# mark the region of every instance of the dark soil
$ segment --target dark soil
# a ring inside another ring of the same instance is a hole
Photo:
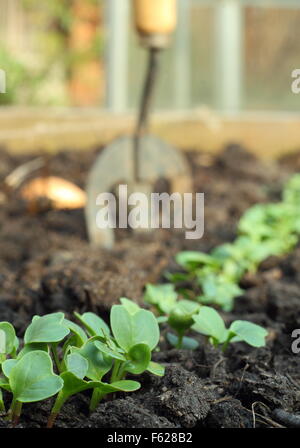
[[[115,249],[111,252],[90,247],[87,240],[83,211],[58,211],[48,208],[33,215],[15,192],[6,202],[0,193],[0,304],[0,320],[12,321],[21,337],[33,315],[62,310],[70,317],[70,312],[92,310],[107,318],[109,307],[124,295],[141,303],[145,283],[162,281],[164,271],[177,269],[172,256],[179,250],[187,249],[208,251],[217,244],[231,240],[235,237],[237,220],[246,209],[257,202],[275,201],[279,198],[282,184],[294,170],[300,169],[300,154],[287,157],[279,163],[264,164],[236,145],[230,145],[221,155],[213,157],[205,153],[188,154],[193,172],[195,191],[205,192],[205,236],[199,241],[185,240],[183,234],[162,230],[147,236],[119,234]],[[269,340],[266,348],[254,349],[242,344],[233,344],[225,355],[202,342],[199,349],[193,352],[170,349],[163,344],[154,357],[166,366],[166,376],[161,378],[146,374],[141,377],[142,389],[128,396],[119,395],[102,403],[93,415],[88,415],[88,393],[73,397],[64,407],[56,423],[57,427],[137,428],[224,427],[262,427],[293,426],[288,418],[284,420],[278,409],[288,411],[288,415],[300,413],[300,356],[291,352],[291,332],[300,326],[300,247],[286,257],[268,259],[262,265],[257,275],[244,277],[242,286],[246,289],[244,296],[238,299],[233,313],[223,316],[229,322],[237,318],[250,320],[269,328]],[[80,154],[64,151],[49,159],[47,170],[51,175],[59,175],[83,187],[90,167],[98,151],[94,150]],[[18,427],[45,427],[52,400],[25,406]],[[22,162],[31,158],[11,156],[2,149],[0,153],[0,181]],[[0,416],[0,428],[8,426]]]

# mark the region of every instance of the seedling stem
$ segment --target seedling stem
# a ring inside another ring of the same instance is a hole
[[[19,418],[21,414],[22,408],[22,403],[14,399],[13,399],[8,415],[9,415],[9,419],[12,421],[13,425],[14,426],[16,426],[18,424]]]
[[[106,395],[102,393],[101,392],[99,389],[95,388],[93,391],[89,407],[89,409],[91,413],[94,412],[102,398]]]
[[[52,428],[59,413],[62,407],[66,401],[68,397],[62,392],[64,391],[60,391],[52,408],[51,413],[48,420],[47,424],[47,428]]]
[[[58,354],[57,347],[58,344],[54,343],[52,344],[51,345],[51,350],[53,357],[58,373],[62,373],[62,367],[59,358]]]
[[[120,378],[121,380],[119,373],[120,373],[120,369],[121,365],[122,362],[118,360],[115,360],[113,370],[111,375],[110,382],[111,383],[118,381]]]
[[[230,332],[226,340],[222,346],[222,352],[225,353],[227,349],[232,338],[235,336],[234,333]]]
[[[0,413],[4,412],[5,414],[6,410],[4,405],[3,396],[1,389],[0,390]]]
[[[181,349],[182,348],[183,338],[183,334],[179,333],[178,334],[178,341],[176,345],[177,350],[178,349]]]

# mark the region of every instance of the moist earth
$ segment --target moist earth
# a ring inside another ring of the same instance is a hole
[[[294,171],[300,171],[300,153],[294,153],[276,162],[262,162],[236,144],[231,144],[216,156],[204,152],[187,152],[192,171],[195,192],[205,192],[205,234],[201,240],[185,240],[183,232],[164,230],[145,235],[118,231],[115,248],[111,251],[92,248],[87,239],[83,210],[65,211],[55,210],[48,204],[30,209],[20,198],[17,191],[10,192],[7,200],[0,190],[0,321],[6,320],[13,323],[20,337],[34,314],[40,315],[56,311],[63,311],[72,319],[72,311],[94,311],[107,320],[111,305],[124,295],[142,304],[144,284],[165,281],[164,272],[178,270],[173,256],[182,249],[207,251],[219,244],[233,240],[236,235],[236,225],[243,212],[253,204],[279,200],[283,183]],[[146,373],[141,377],[142,389],[127,396],[119,394],[102,402],[94,414],[88,414],[89,393],[79,394],[68,401],[57,420],[56,427],[114,428],[238,428],[296,426],[294,415],[300,414],[300,355],[291,353],[292,331],[300,326],[300,247],[285,257],[271,257],[262,263],[256,275],[246,275],[241,284],[246,293],[236,300],[234,312],[222,314],[228,324],[235,319],[246,319],[264,326],[270,331],[266,348],[255,349],[241,343],[233,344],[225,355],[210,346],[199,336],[200,348],[194,351],[174,350],[162,341],[160,348],[154,355],[154,359],[166,366],[166,374],[162,379]],[[84,188],[89,169],[102,148],[95,148],[86,152],[78,153],[66,150],[47,158],[46,174],[61,176]],[[25,405],[18,427],[45,427],[53,399],[44,402]],[[14,156],[2,149],[0,153],[0,182],[14,169],[34,156]],[[1,415],[0,428],[10,426]]]

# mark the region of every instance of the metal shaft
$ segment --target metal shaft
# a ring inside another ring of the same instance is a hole
[[[149,58],[147,72],[145,81],[142,93],[140,105],[138,118],[136,128],[134,135],[134,151],[133,155],[134,171],[134,182],[139,182],[140,178],[140,146],[142,137],[146,131],[148,126],[149,117],[151,104],[153,96],[154,89],[158,71],[158,64],[159,48],[149,48]]]

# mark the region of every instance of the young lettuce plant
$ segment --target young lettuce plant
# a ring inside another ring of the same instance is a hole
[[[201,306],[197,314],[193,315],[194,323],[192,329],[208,337],[210,342],[215,346],[222,345],[222,350],[225,351],[230,343],[242,341],[254,347],[260,347],[265,346],[266,342],[265,340],[268,333],[264,328],[251,322],[239,320],[233,322],[228,329],[226,328],[223,320],[219,313],[211,307]]]

